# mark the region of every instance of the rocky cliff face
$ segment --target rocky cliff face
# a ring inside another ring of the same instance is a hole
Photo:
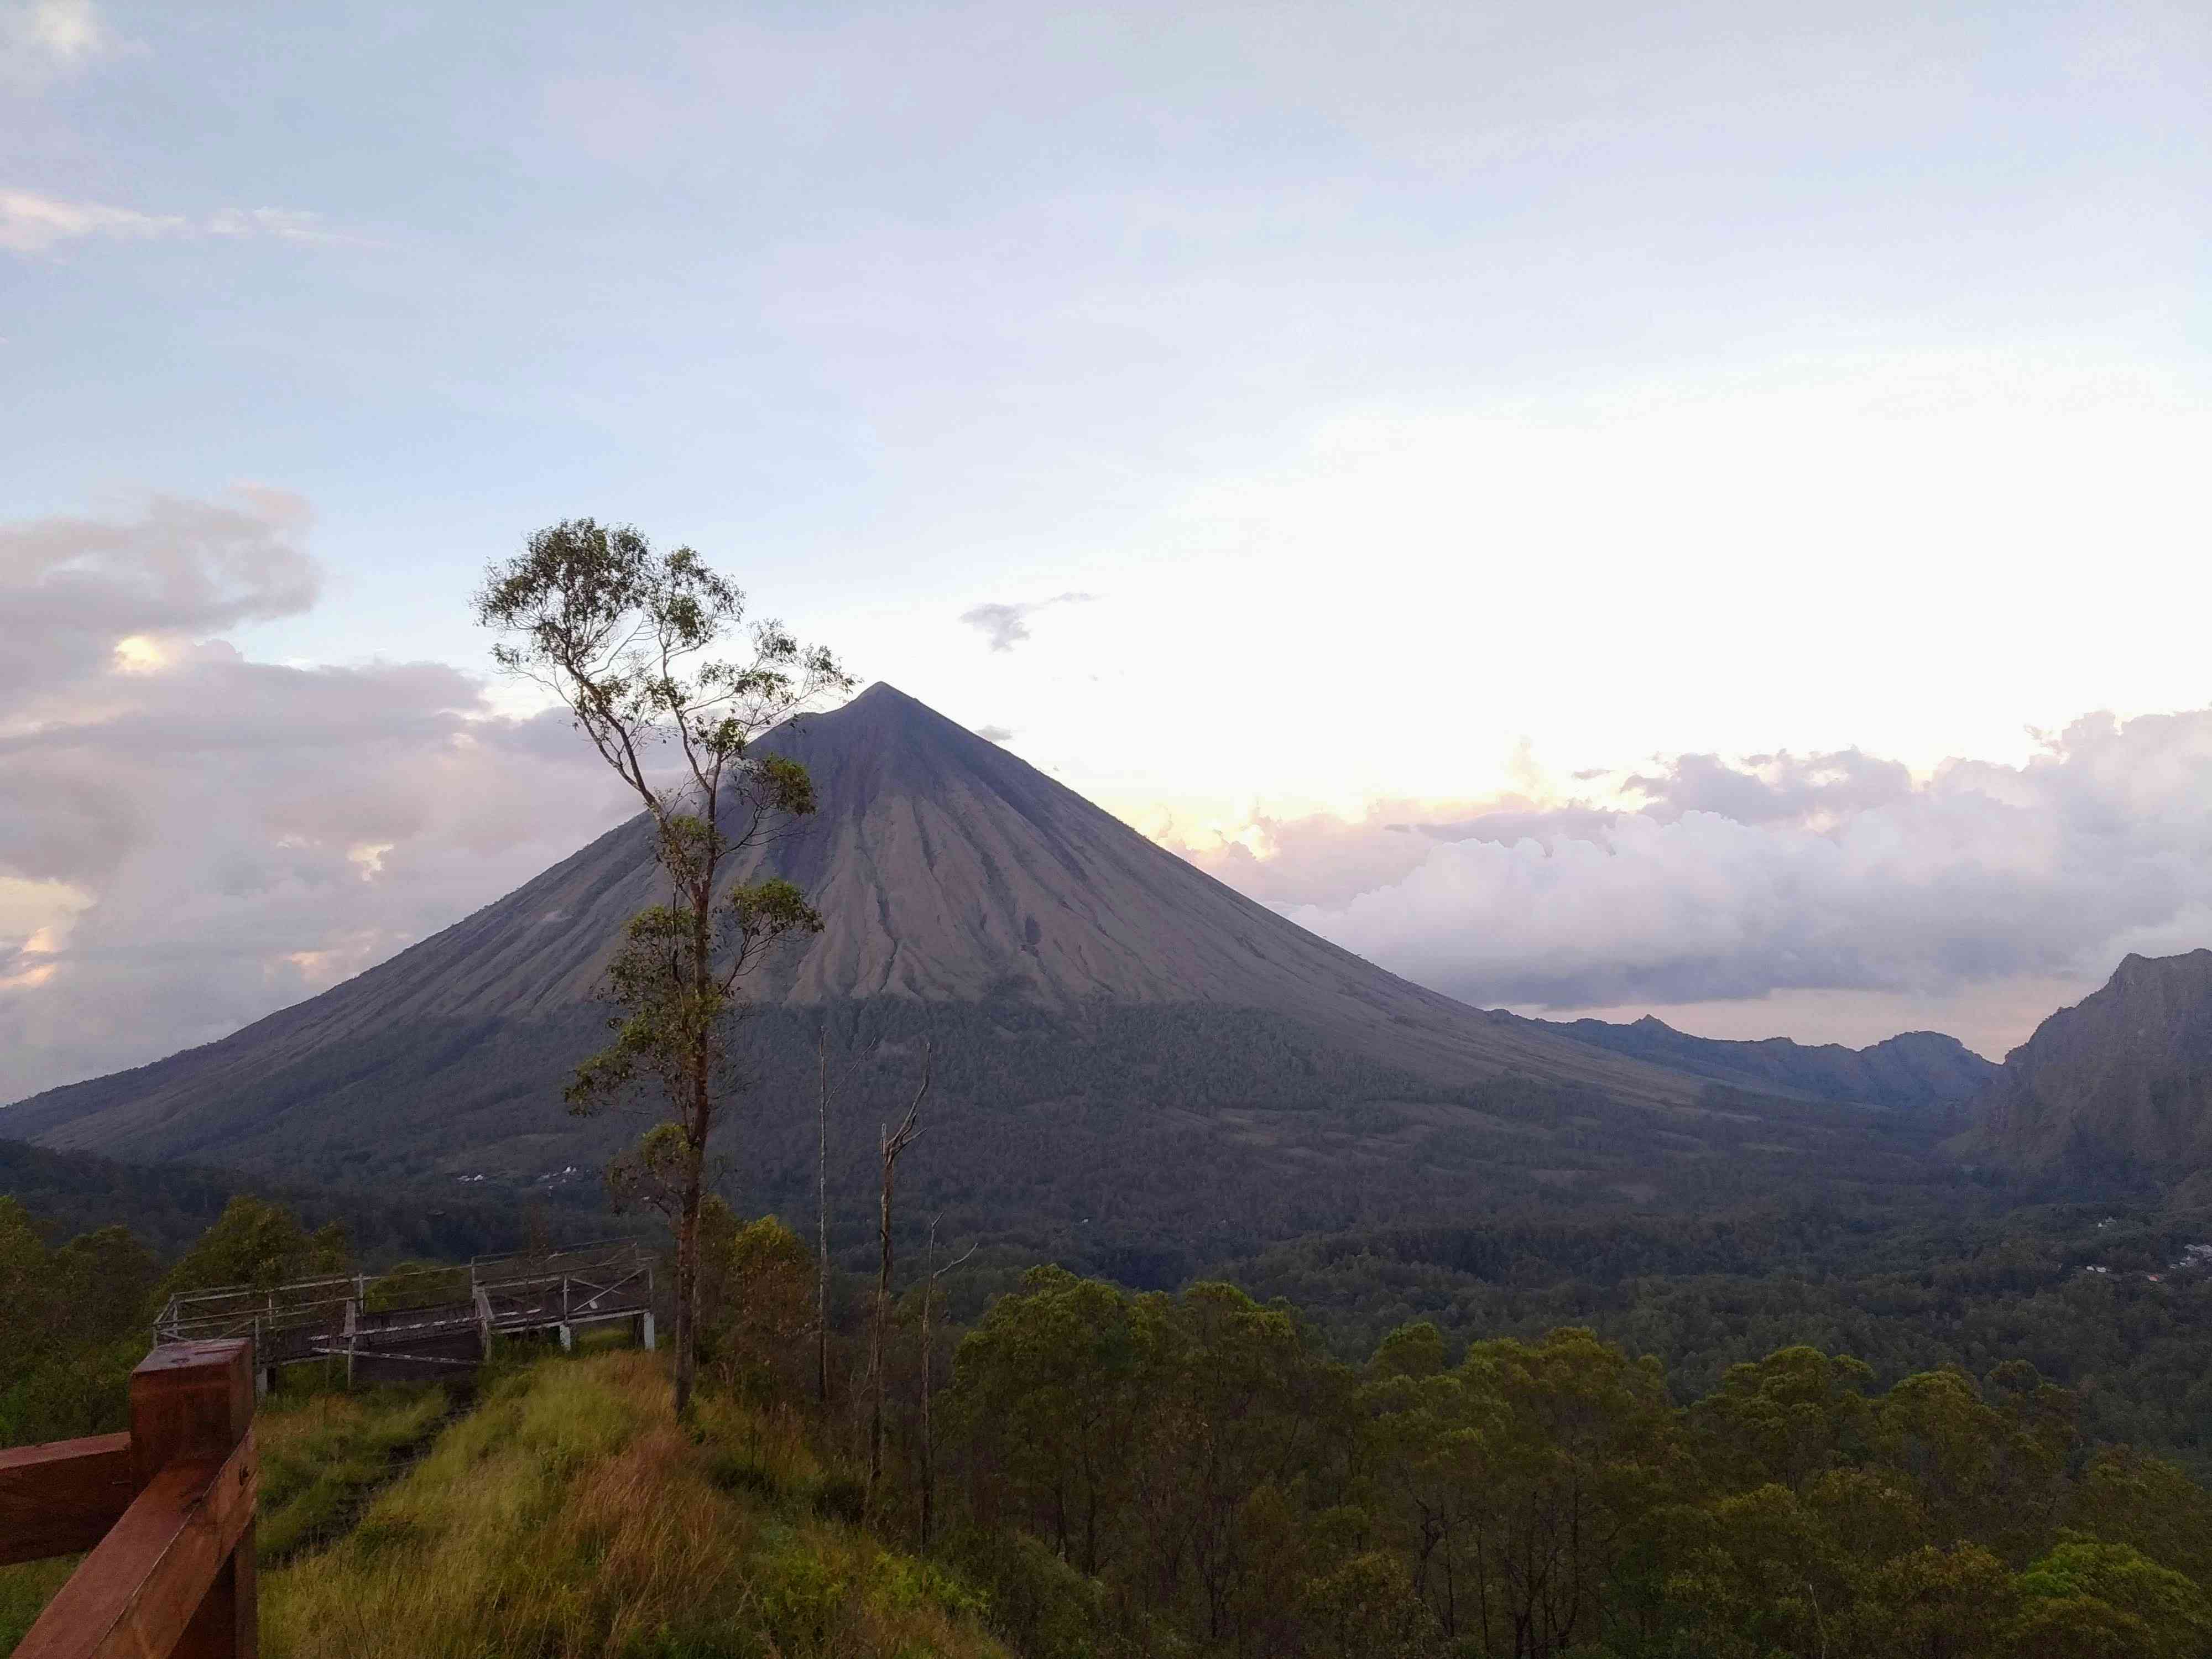
[[[1579,1041],[1740,1089],[1786,1096],[1912,1109],[1948,1107],[1967,1099],[1988,1084],[2000,1068],[1950,1036],[1932,1031],[1908,1032],[1857,1050],[1837,1044],[1808,1045],[1782,1038],[1732,1042],[1693,1036],[1649,1016],[1627,1024],[1587,1019],[1553,1024],[1553,1028]]]
[[[2179,1180],[2212,1168],[2212,949],[2166,957],[2126,957],[2107,984],[2080,1004],[2049,1017],[1967,1108],[1974,1127],[1954,1145],[1960,1152],[2057,1174],[2102,1172],[2124,1168],[2161,1180]]]

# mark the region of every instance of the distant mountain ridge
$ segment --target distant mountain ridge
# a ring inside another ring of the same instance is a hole
[[[2085,1174],[2124,1168],[2167,1182],[2212,1173],[2212,949],[2163,957],[2126,957],[2106,985],[2079,1004],[2049,1016],[1967,1107],[1972,1126],[1954,1146],[1961,1155],[1987,1157],[2024,1169],[2057,1174]]]
[[[1544,1023],[1577,1041],[1738,1088],[1808,1098],[1906,1109],[1954,1105],[1973,1096],[1997,1075],[2000,1067],[1951,1036],[1931,1031],[1906,1032],[1860,1049],[1833,1044],[1806,1045],[1786,1038],[1736,1041],[1699,1037],[1676,1030],[1651,1015],[1620,1024],[1591,1019]]]

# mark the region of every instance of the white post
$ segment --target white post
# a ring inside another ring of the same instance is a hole
[[[641,1346],[649,1352],[656,1348],[654,1314],[648,1310],[641,1314]]]
[[[565,1322],[557,1326],[561,1346],[565,1352],[573,1349],[573,1328]]]

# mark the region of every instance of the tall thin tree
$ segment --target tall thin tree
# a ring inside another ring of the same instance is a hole
[[[817,1384],[818,1401],[826,1410],[830,1396],[830,1274],[826,1182],[829,1080],[828,1036],[826,1024],[817,1031]]]
[[[945,1273],[956,1270],[976,1252],[977,1245],[971,1243],[967,1250],[941,1267],[937,1261],[939,1228],[942,1217],[933,1218],[927,1232],[927,1261],[921,1323],[920,1542],[926,1552],[931,1543],[933,1533],[935,1477],[933,1424],[933,1364],[935,1326],[934,1315],[939,1295],[939,1283]]]
[[[880,1475],[884,1432],[884,1405],[886,1378],[886,1338],[890,1313],[890,1288],[894,1269],[893,1201],[896,1167],[899,1158],[921,1133],[919,1113],[930,1085],[933,1066],[933,1042],[924,1039],[922,1073],[917,1091],[904,1115],[896,1127],[884,1125],[880,1137],[881,1176],[879,1220],[879,1276],[875,1301],[871,1355],[872,1396],[870,1419],[870,1458],[866,1503],[871,1510]]]
[[[822,928],[821,919],[794,885],[775,878],[737,883],[738,866],[815,808],[812,782],[797,761],[754,746],[766,731],[855,684],[826,648],[803,646],[776,621],[745,626],[744,594],[686,546],[659,553],[636,529],[581,518],[537,531],[519,556],[490,563],[474,602],[477,621],[501,635],[492,653],[501,670],[538,684],[562,702],[598,753],[645,805],[670,896],[629,921],[608,973],[612,1042],[580,1066],[566,1092],[572,1110],[586,1115],[642,1091],[659,1096],[662,1117],[608,1171],[617,1191],[664,1212],[676,1237],[673,1379],[677,1411],[687,1412],[696,1377],[699,1227],[709,1143],[738,1085],[729,1051],[747,977],[779,939]],[[723,657],[734,637],[749,641],[749,654]]]

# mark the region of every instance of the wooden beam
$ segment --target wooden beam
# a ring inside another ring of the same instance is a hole
[[[155,1349],[133,1370],[129,1385],[134,1479],[142,1489],[168,1465],[178,1461],[219,1461],[244,1437],[252,1416],[254,1402],[252,1373],[253,1348],[250,1340],[233,1340],[167,1344]]]
[[[125,1512],[134,1492],[131,1439],[125,1433],[0,1449],[0,1565],[89,1551]]]
[[[15,1650],[15,1659],[130,1659],[192,1651],[188,1639],[209,1625],[208,1608],[236,1614],[210,1594],[243,1549],[249,1550],[258,1482],[258,1458],[250,1432],[219,1465],[197,1461],[173,1463],[157,1474],[47,1606]]]
[[[142,1486],[166,1466],[181,1461],[220,1462],[246,1438],[256,1402],[252,1376],[256,1356],[251,1341],[234,1340],[166,1345],[149,1355],[132,1373],[130,1387],[134,1471]],[[240,1545],[222,1562],[173,1650],[177,1659],[254,1659],[258,1653],[258,1582],[252,1513],[248,1508]]]

